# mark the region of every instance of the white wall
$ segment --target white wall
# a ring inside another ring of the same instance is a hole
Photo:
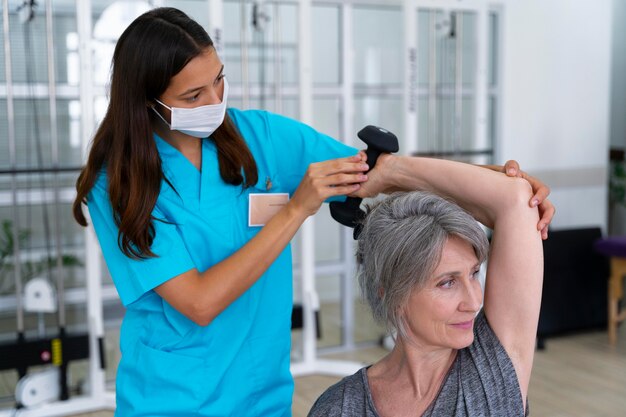
[[[613,34],[612,57],[611,116],[611,146],[623,148],[626,148],[626,24],[626,0],[613,0],[613,26],[612,30]]]
[[[497,160],[517,159],[524,169],[546,181],[552,188],[552,200],[558,208],[553,224],[554,229],[599,225],[606,230],[607,194],[607,174],[609,135],[612,17],[612,0],[512,0],[504,2],[503,49],[503,113],[502,140],[497,149]]]

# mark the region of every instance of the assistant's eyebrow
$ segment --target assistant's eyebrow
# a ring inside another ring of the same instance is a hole
[[[197,87],[191,88],[180,94],[178,97],[181,98],[185,96],[198,91],[205,87],[203,86],[199,86],[201,87]]]
[[[216,81],[222,76],[224,68],[224,64],[222,64],[221,68],[216,78],[215,79]]]
[[[200,90],[206,86],[199,86],[201,87],[197,87],[191,88],[180,94],[181,95],[177,96],[181,98],[191,93],[196,92]],[[222,65],[218,74],[215,80],[218,80],[222,74],[224,69],[224,65]]]

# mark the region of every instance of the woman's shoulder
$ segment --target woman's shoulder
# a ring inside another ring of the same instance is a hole
[[[512,368],[512,363],[510,358],[490,324],[488,318],[485,314],[484,310],[481,310],[475,319],[474,332],[474,340],[471,345],[464,349],[465,352],[473,357],[477,360],[476,364],[480,364],[484,367],[501,366],[505,364],[505,370]]]
[[[483,308],[478,314],[475,319],[474,333],[475,337],[474,342],[470,347],[476,347],[478,344],[484,347],[483,351],[491,354],[504,355],[508,356],[499,339],[492,328]]]
[[[460,377],[447,378],[437,402],[438,407],[443,406],[454,398],[458,398],[458,393],[462,391],[465,404],[471,404],[474,415],[480,415],[484,413],[492,415],[523,415],[523,404],[521,392],[513,363],[491,327],[483,309],[475,318],[474,336],[473,344],[461,350],[455,361],[455,367],[451,372]]]
[[[367,368],[362,368],[354,374],[346,377],[330,387],[318,398],[307,417],[338,417],[361,416],[363,417],[371,415],[366,411],[369,409],[369,392],[366,381],[366,372]]]

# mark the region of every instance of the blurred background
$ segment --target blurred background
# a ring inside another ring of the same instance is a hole
[[[597,242],[626,235],[626,171],[623,164],[626,139],[626,0],[183,0],[123,1],[101,0],[1,0],[0,45],[0,416],[112,415],[115,370],[119,359],[118,335],[124,312],[92,231],[80,228],[71,217],[75,181],[93,134],[106,109],[108,80],[113,49],[120,34],[139,14],[158,6],[178,7],[203,25],[214,40],[230,83],[229,107],[265,109],[304,121],[315,128],[353,146],[364,147],[355,134],[368,124],[384,127],[399,136],[401,154],[441,157],[481,164],[500,164],[515,158],[524,170],[550,184],[557,211],[546,250],[546,273],[537,358],[530,391],[531,416],[624,416],[626,408],[626,337],[622,327],[609,339],[611,300],[620,312],[624,276],[618,272],[621,251],[599,251]],[[355,288],[352,233],[333,221],[324,207],[314,219],[315,227],[297,236],[293,248],[295,262],[294,303],[305,312],[317,311],[318,334],[294,321],[292,361],[297,378],[294,415],[304,415],[318,395],[339,377],[345,364],[373,362],[385,354],[383,330],[373,323]],[[41,392],[27,396],[31,380],[22,377],[47,372],[55,365],[68,368],[68,400],[56,401],[56,387],[49,388],[53,400]],[[302,285],[303,259],[312,259],[315,303],[307,305],[309,290]],[[63,364],[56,362],[55,341],[62,330],[68,333]],[[25,397],[33,406],[15,411],[16,395]]]

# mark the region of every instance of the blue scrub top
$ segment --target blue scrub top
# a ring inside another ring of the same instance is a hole
[[[102,173],[88,197],[88,208],[107,265],[121,299],[127,309],[121,329],[121,360],[118,367],[116,385],[117,405],[116,416],[285,416],[291,416],[293,381],[289,369],[290,347],[290,322],[292,306],[292,266],[290,246],[286,247],[260,279],[207,326],[199,326],[173,308],[153,290],[158,285],[193,268],[204,271],[234,253],[252,238],[261,228],[248,226],[248,194],[253,193],[282,192],[293,194],[310,163],[356,154],[357,151],[296,121],[264,111],[243,111],[228,109],[229,114],[249,147],[257,164],[259,181],[254,188],[245,189],[224,183],[220,176],[216,149],[211,139],[202,140],[202,168],[199,172],[180,152],[155,134],[154,138],[161,158],[164,175],[174,187],[176,192],[164,181],[153,212],[154,218],[167,220],[153,222],[156,231],[152,249],[159,257],[134,261],[123,254],[118,245],[118,234],[108,197],[106,174]]]

